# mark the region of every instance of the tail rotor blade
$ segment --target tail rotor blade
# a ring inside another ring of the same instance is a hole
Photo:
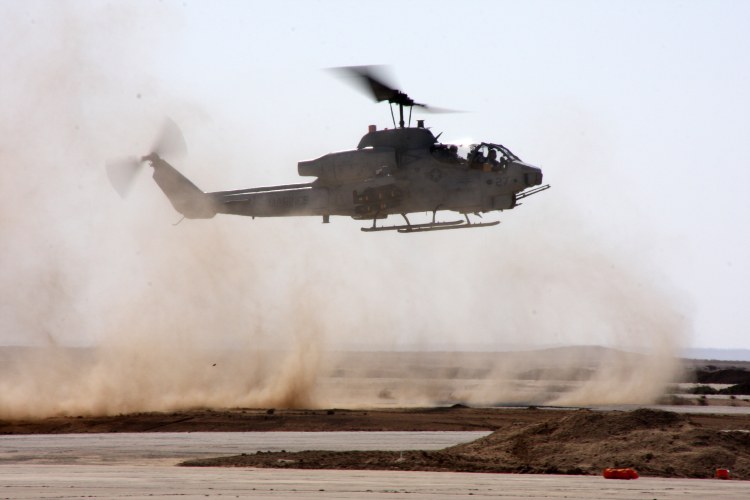
[[[160,133],[151,150],[147,155],[140,157],[129,157],[108,161],[105,166],[109,180],[116,191],[123,198],[127,196],[138,173],[145,161],[153,161],[160,158],[176,159],[186,154],[187,150],[184,138],[177,124],[169,119],[165,119]]]
[[[126,197],[142,164],[138,158],[132,157],[109,161],[106,165],[106,169],[108,177],[112,185],[121,197]]]
[[[187,154],[187,146],[183,135],[177,124],[173,120],[166,118],[161,132],[151,150],[151,152],[156,154],[161,157],[166,157],[172,159],[183,157]]]

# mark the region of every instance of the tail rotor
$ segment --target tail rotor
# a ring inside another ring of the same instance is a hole
[[[125,198],[129,193],[136,178],[145,162],[151,158],[160,158],[165,157],[170,159],[183,157],[188,153],[184,137],[176,123],[170,119],[165,120],[160,132],[149,153],[140,158],[132,156],[108,161],[105,165],[106,171],[111,184],[121,197]]]
[[[120,196],[124,198],[127,196],[134,182],[136,176],[144,163],[138,157],[129,157],[109,161],[105,165],[107,174],[111,184]]]

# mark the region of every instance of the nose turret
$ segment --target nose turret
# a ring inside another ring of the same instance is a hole
[[[514,205],[522,199],[546,190],[550,188],[550,185],[542,185],[543,179],[542,169],[519,161],[513,163],[511,166],[517,168],[516,182],[519,187],[515,193],[514,198]]]
[[[522,190],[531,187],[541,185],[543,181],[542,169],[525,163],[521,161],[513,161],[509,166],[509,170],[515,181]]]
[[[523,174],[524,182],[525,186],[529,187],[541,185],[543,181],[543,177],[542,170],[539,168],[530,166],[526,166],[526,168]]]

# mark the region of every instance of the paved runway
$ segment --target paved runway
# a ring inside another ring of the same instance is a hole
[[[625,499],[749,498],[750,483],[737,481],[656,479],[644,478],[633,481],[606,480],[601,477],[370,471],[336,471],[210,468],[184,468],[173,465],[184,458],[272,450],[331,449],[435,449],[474,439],[487,433],[482,432],[378,433],[362,432],[278,433],[184,433],[0,436],[0,498],[25,499],[47,499],[98,498],[117,499],[178,497],[182,499],[204,498],[357,498],[380,499],[407,498],[411,500],[469,498],[600,498]]]
[[[145,463],[158,462],[171,465],[187,459],[233,455],[262,451],[299,451],[312,449],[337,451],[356,450],[436,450],[477,439],[491,433],[487,431],[469,432],[252,432],[137,433],[26,435],[0,436],[0,464],[16,463],[39,464],[74,464],[107,465],[118,464],[141,465]]]
[[[333,471],[260,469],[186,468],[166,466],[100,465],[3,465],[0,469],[0,498],[27,499],[71,499],[75,498],[118,499],[179,497],[180,499],[231,498],[249,497],[282,499],[295,498],[329,499],[333,498],[382,499],[406,498],[410,500],[472,498],[517,498],[538,499],[561,498],[588,499],[646,499],[727,498],[746,499],[750,493],[750,485],[746,482],[710,480],[683,480],[644,478],[632,481],[619,481],[587,476],[570,476],[368,471]]]

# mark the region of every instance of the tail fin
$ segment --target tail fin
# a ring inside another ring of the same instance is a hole
[[[211,196],[205,193],[168,163],[153,153],[141,159],[149,162],[154,169],[153,178],[172,204],[175,209],[187,218],[195,219],[206,218],[212,218],[216,213],[216,206]]]

